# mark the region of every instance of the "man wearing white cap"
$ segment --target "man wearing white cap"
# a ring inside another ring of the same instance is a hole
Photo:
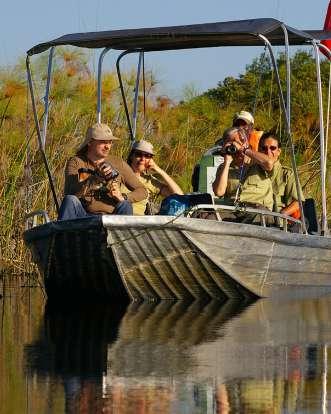
[[[65,196],[60,208],[59,215],[59,220],[63,220],[83,217],[95,214],[113,214],[132,215],[132,203],[143,200],[148,197],[147,191],[143,185],[135,176],[130,167],[121,159],[113,155],[109,155],[113,141],[119,140],[113,134],[108,125],[97,123],[87,129],[85,140],[78,149],[76,155],[68,160],[65,171],[65,185],[64,192]],[[122,183],[130,190],[130,194],[122,194],[120,190]]]
[[[254,118],[250,112],[242,110],[234,115],[233,122],[233,126],[238,127],[242,127],[246,128],[248,127],[252,129],[254,124]]]

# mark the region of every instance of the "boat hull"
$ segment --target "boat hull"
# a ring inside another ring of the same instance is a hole
[[[31,251],[34,260],[43,276],[46,290],[49,297],[66,297],[70,298],[80,296],[86,297],[97,296],[121,301],[125,300],[129,301],[129,298],[115,264],[112,250],[107,247],[106,232],[102,224],[101,217],[59,222],[52,222],[32,229],[25,232],[25,240]]]
[[[251,297],[271,297],[288,294],[315,295],[331,292],[331,238],[288,233],[275,229],[246,224],[222,222],[189,218],[161,216],[130,217],[126,216],[103,216],[98,218],[49,223],[27,231],[25,237],[44,276],[47,293],[52,295],[55,291],[78,290],[114,298],[129,298],[133,300],[156,300],[165,299],[178,300],[244,298]]]

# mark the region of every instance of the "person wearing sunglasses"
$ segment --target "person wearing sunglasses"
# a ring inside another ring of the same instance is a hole
[[[279,139],[273,132],[267,132],[262,135],[259,144],[259,151],[269,157],[274,163],[270,176],[272,182],[274,197],[274,205],[273,210],[280,213],[292,216],[296,218],[300,218],[300,213],[298,198],[298,194],[295,181],[295,177],[292,169],[286,166],[283,166],[279,160],[281,152],[281,144]],[[301,187],[300,190],[301,201],[305,201]]]
[[[127,162],[131,167],[138,180],[144,185],[148,192],[148,198],[146,199],[132,204],[133,208],[133,215],[139,215],[150,214],[155,211],[151,211],[151,206],[158,196],[165,197],[174,194],[183,195],[183,192],[179,186],[162,168],[158,166],[154,159],[154,155],[155,155],[153,146],[150,142],[143,140],[133,143]]]

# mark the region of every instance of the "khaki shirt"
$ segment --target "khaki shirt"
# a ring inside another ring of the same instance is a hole
[[[294,174],[292,169],[288,167],[282,166],[278,160],[274,165],[273,169],[270,175],[272,183],[274,195],[275,195],[275,201],[277,212],[281,211],[285,207],[295,200],[298,200],[298,195],[296,187],[295,178]],[[304,197],[301,187],[300,190],[301,200],[304,201]]]
[[[97,167],[84,155],[77,155],[68,160],[65,170],[65,186],[64,191],[65,195],[76,195],[81,201],[85,209],[89,212],[96,214],[108,213],[109,214],[113,213],[118,201],[109,195],[106,187],[102,185],[103,180],[95,176],[91,175],[85,180],[79,183],[79,177],[78,170],[81,168],[87,168],[95,171]],[[119,175],[115,179],[108,182],[107,186],[116,180],[121,189],[124,184],[130,191],[126,198],[132,203],[147,199],[148,193],[141,182],[137,178],[128,164],[118,157],[110,156],[105,160],[110,163],[112,167],[118,171]]]
[[[262,205],[272,211],[273,207],[273,193],[272,184],[268,173],[256,164],[246,167],[244,174],[244,180],[240,195],[240,201],[243,202]],[[229,201],[233,202],[235,199],[237,189],[239,184],[240,168],[232,165],[229,170],[228,183],[225,195],[225,201],[229,202]]]
[[[148,198],[141,201],[135,202],[132,204],[133,210],[133,215],[145,215],[146,208],[148,201],[153,201],[159,196],[161,189],[164,184],[153,176],[151,175],[144,175],[144,174],[137,178],[144,186],[148,192]],[[123,192],[129,194],[129,190],[124,187]]]

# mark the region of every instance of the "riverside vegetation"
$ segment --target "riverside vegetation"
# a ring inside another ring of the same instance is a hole
[[[191,176],[194,166],[206,148],[210,147],[231,123],[234,112],[242,109],[254,111],[257,129],[273,130],[281,137],[285,155],[285,163],[290,164],[280,105],[273,71],[267,58],[262,55],[246,67],[245,72],[237,77],[227,77],[214,88],[198,95],[191,86],[184,89],[183,100],[177,104],[166,96],[158,96],[158,83],[151,71],[147,71],[145,77],[145,106],[141,98],[137,137],[152,141],[156,148],[160,164],[182,187],[186,192],[191,191]],[[28,256],[22,240],[26,212],[37,209],[46,209],[52,219],[57,217],[45,170],[38,148],[30,101],[27,90],[24,61],[12,68],[0,68],[0,270],[9,269],[18,273],[28,270]],[[96,78],[89,68],[89,56],[68,48],[57,49],[53,70],[46,151],[54,181],[57,195],[61,200],[65,162],[81,141],[87,126],[95,122],[96,104]],[[319,152],[319,126],[314,61],[308,52],[299,51],[291,58],[292,76],[292,128],[300,177],[306,197],[313,197],[320,205]],[[106,72],[103,77],[103,110],[102,121],[109,124],[116,135],[122,138],[114,151],[126,159],[129,145],[124,109],[115,72]],[[37,91],[38,114],[42,123],[46,65],[47,58],[43,56],[33,60],[33,76]],[[132,70],[124,74],[124,82],[131,108],[136,73]],[[325,60],[321,66],[326,111],[329,64]],[[280,75],[284,86],[285,72],[284,56],[280,54],[278,58]],[[328,204],[330,204],[330,172],[328,178]]]

